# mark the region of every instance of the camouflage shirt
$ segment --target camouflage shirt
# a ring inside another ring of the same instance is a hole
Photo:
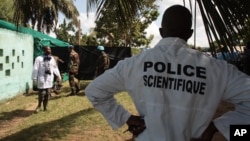
[[[78,72],[79,64],[80,66],[80,61],[78,53],[73,50],[72,50],[69,56],[68,68],[68,72],[73,73],[77,73]]]

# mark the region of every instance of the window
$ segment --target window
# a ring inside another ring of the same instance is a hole
[[[5,63],[9,63],[9,56],[6,56]]]
[[[4,56],[3,55],[3,49],[0,49],[0,57]]]
[[[15,50],[13,48],[12,52],[12,56],[15,56]]]
[[[4,64],[0,63],[0,71],[4,70],[3,69],[3,65]]]
[[[10,70],[9,69],[5,71],[5,76],[10,76]]]

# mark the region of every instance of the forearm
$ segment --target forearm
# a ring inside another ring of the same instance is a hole
[[[250,77],[247,75],[239,71],[235,66],[229,64],[227,73],[228,75],[228,80],[222,100],[230,103],[234,105],[233,108],[235,110],[229,110],[231,111],[227,112],[221,116],[214,120],[215,125],[222,135],[229,140],[230,129],[230,125],[239,125],[250,124],[250,94],[249,96],[250,89],[249,84],[250,86]]]
[[[102,113],[105,118],[112,127],[114,129],[116,129],[124,125],[130,116],[129,112],[125,110],[123,106],[117,103],[117,101],[114,97],[115,94],[119,92],[124,89],[123,88],[121,84],[120,86],[117,80],[112,74],[108,73],[107,73],[103,75],[102,75],[94,80],[93,82],[89,84],[85,90],[87,98],[90,100],[95,108]],[[108,84],[107,80],[109,80]]]
[[[117,129],[126,123],[126,122],[131,115],[130,113],[125,110],[123,106],[119,105],[116,100],[113,96],[112,94],[109,94],[99,90],[93,86],[89,85],[85,90],[87,98],[91,101],[93,105],[98,111],[102,113],[102,114],[108,122],[113,129]]]
[[[214,124],[214,122],[211,122],[209,125],[199,138],[193,138],[189,141],[211,141],[215,133],[219,131],[218,130]]]
[[[211,122],[208,127],[207,129],[211,137],[213,137],[213,136],[217,131],[218,133],[218,130],[214,123],[215,122]]]
[[[115,100],[114,95],[120,92],[125,90],[125,87],[123,79],[119,74],[120,74],[120,70],[111,69],[107,71],[107,72],[93,80],[87,87],[85,90],[86,94],[86,95],[93,105],[96,108],[100,111],[109,123],[113,128],[114,129],[116,129],[120,127],[125,124],[128,119],[131,115],[127,110],[125,110],[123,106],[117,103],[116,98]]]
[[[130,113],[123,108],[124,107],[120,105],[116,103],[117,104],[107,104],[95,105],[94,107],[99,111],[100,111],[112,128],[115,130],[119,128],[125,124],[128,120],[131,115]]]
[[[249,122],[250,116],[249,117],[248,112],[243,113],[236,110],[237,111],[231,111],[226,113],[220,117],[214,120],[214,123],[217,128],[222,135],[228,140],[229,140],[230,130],[230,125],[243,125],[250,124],[250,120]]]

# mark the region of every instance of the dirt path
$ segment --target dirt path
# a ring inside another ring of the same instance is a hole
[[[17,112],[17,115],[13,116],[14,117],[9,120],[0,120],[0,138],[6,137],[7,136],[11,134],[12,134],[12,129],[14,129],[18,127],[22,122],[23,121],[27,119],[26,117],[31,116],[29,115],[33,114],[35,107],[36,109],[37,103],[30,103],[27,107],[26,109],[22,110],[15,111]]]

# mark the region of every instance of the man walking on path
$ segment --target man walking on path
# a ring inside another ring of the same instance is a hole
[[[48,46],[47,46],[43,48],[44,52],[44,54],[40,56],[36,57],[34,64],[32,76],[33,82],[37,86],[38,90],[38,105],[35,111],[35,112],[39,112],[42,105],[43,104],[44,111],[48,110],[47,109],[48,99],[50,95],[51,89],[53,86],[54,78],[54,74],[56,75],[59,81],[61,81],[61,78],[60,73],[55,60],[54,59],[51,54],[51,48]]]

